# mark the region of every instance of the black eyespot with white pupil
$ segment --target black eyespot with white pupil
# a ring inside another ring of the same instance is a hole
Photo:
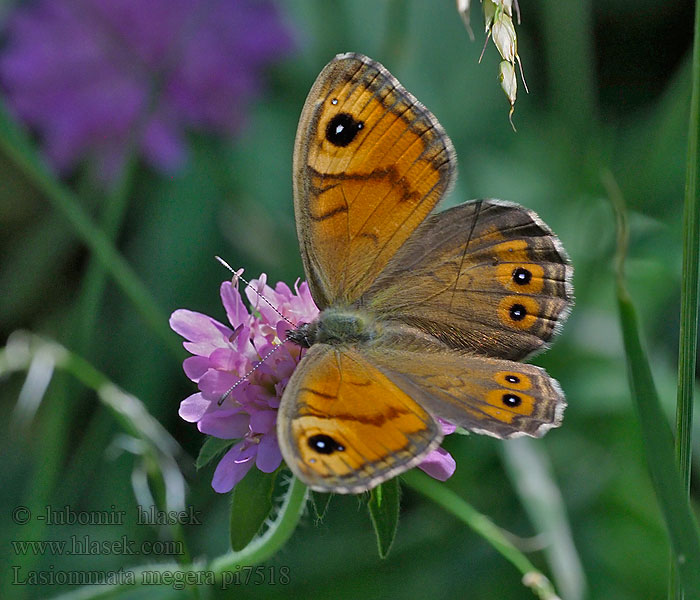
[[[510,393],[505,393],[502,397],[503,404],[509,407],[516,407],[520,405],[522,401],[518,395]]]
[[[345,449],[343,445],[338,442],[330,436],[323,434],[318,434],[308,438],[307,443],[311,449],[320,454],[329,455],[337,451],[342,451]]]
[[[350,144],[355,138],[363,126],[363,122],[356,120],[350,115],[346,113],[337,113],[328,123],[326,127],[326,139],[335,146],[344,147]]]
[[[524,319],[527,315],[527,311],[525,307],[521,304],[516,303],[511,306],[510,311],[510,316],[513,321],[520,321]]]
[[[529,284],[532,278],[532,274],[529,270],[522,267],[519,267],[513,270],[512,277],[513,281],[518,285],[525,285]]]
[[[510,383],[516,384],[520,383],[520,378],[515,375],[505,375],[505,380]]]

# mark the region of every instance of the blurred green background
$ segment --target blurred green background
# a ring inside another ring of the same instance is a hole
[[[138,161],[124,197],[127,202],[114,244],[161,306],[164,323],[174,309],[185,307],[225,320],[217,289],[228,275],[212,257],[217,254],[252,277],[262,272],[291,284],[303,274],[297,248],[292,204],[291,163],[296,125],[304,99],[319,70],[338,52],[357,51],[380,61],[437,116],[456,146],[460,173],[457,185],[443,207],[478,197],[498,197],[532,207],[559,235],[575,266],[576,307],[553,349],[534,359],[560,381],[569,402],[562,427],[536,443],[551,463],[552,492],[561,494],[585,582],[560,588],[562,597],[621,600],[665,597],[669,546],[646,468],[637,418],[629,396],[613,289],[614,219],[600,175],[607,169],[615,176],[631,211],[628,284],[641,317],[657,384],[672,418],[675,395],[681,254],[680,232],[688,115],[693,3],[640,0],[521,2],[522,24],[517,27],[519,49],[530,94],[520,89],[514,115],[516,134],[508,122],[508,104],[497,81],[498,54],[491,44],[478,65],[483,39],[479,2],[471,10],[476,40],[471,42],[452,1],[301,0],[276,4],[296,46],[266,70],[265,85],[248,108],[244,125],[233,137],[189,129],[187,163],[166,176]],[[204,437],[176,414],[181,400],[195,391],[175,356],[112,279],[89,309],[96,319],[86,338],[81,332],[84,280],[91,255],[73,228],[6,151],[0,155],[0,328],[3,341],[15,330],[27,329],[72,348],[119,386],[138,397],[185,450],[180,462],[188,484],[187,503],[203,514],[203,524],[184,528],[191,555],[208,559],[227,551],[230,498],[210,489],[212,467],[196,473],[192,464]],[[74,587],[11,585],[13,571],[110,570],[142,564],[149,557],[113,556],[17,555],[9,540],[53,540],[86,535],[94,539],[166,540],[169,531],[135,524],[134,473],[140,466],[118,424],[88,389],[60,371],[53,377],[35,416],[28,423],[18,419],[17,402],[27,373],[0,380],[3,459],[0,463],[4,597],[47,597]],[[288,544],[265,565],[289,566],[290,584],[236,586],[224,592],[200,589],[217,597],[387,598],[533,598],[520,581],[520,574],[481,538],[427,500],[405,488],[398,537],[388,558],[380,561],[367,512],[356,497],[334,497],[321,523],[308,513]],[[538,535],[504,460],[503,443],[491,438],[451,436],[444,444],[457,460],[457,473],[445,484],[516,537],[539,568],[553,574],[542,548],[550,541]],[[9,515],[18,506],[127,511],[127,522],[121,527],[15,525]],[[98,220],[109,193],[79,166],[62,177],[88,213]],[[182,595],[171,588],[132,589],[126,597]],[[516,467],[524,478],[543,486],[524,461]],[[17,3],[0,10],[2,30]],[[564,574],[576,578],[576,561],[564,565]],[[700,436],[696,431],[694,450],[697,466]]]

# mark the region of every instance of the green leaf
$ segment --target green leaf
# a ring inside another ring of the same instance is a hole
[[[385,558],[388,554],[395,537],[398,526],[400,491],[399,478],[394,478],[372,489],[368,506],[371,519],[377,538],[378,551],[380,558]]]
[[[309,489],[295,477],[291,477],[282,496],[282,503],[274,519],[261,535],[252,540],[243,550],[230,552],[211,561],[206,569],[214,572],[219,580],[225,571],[234,571],[241,566],[255,565],[268,559],[282,547],[295,531],[305,507]]]
[[[628,233],[624,200],[620,191],[610,174],[606,174],[605,183],[616,213],[618,245],[616,260],[617,282],[617,296],[631,395],[636,405],[651,478],[669,535],[673,552],[673,558],[686,598],[700,599],[700,531],[691,509],[679,472],[674,451],[673,435],[663,411],[653,378],[648,358],[641,339],[635,308],[625,287],[624,268],[627,247]]]
[[[235,487],[232,496],[232,504],[230,522],[230,536],[231,546],[234,551],[239,551],[245,548],[260,530],[271,511],[273,506],[272,499],[275,480],[277,472],[269,473],[264,473],[254,466],[242,480]]]
[[[198,470],[204,467],[214,459],[222,454],[232,446],[235,442],[235,440],[222,439],[212,436],[208,436],[201,448],[198,456],[195,462],[195,467]]]

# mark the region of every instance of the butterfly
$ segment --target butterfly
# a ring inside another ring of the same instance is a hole
[[[293,161],[294,205],[301,258],[313,298],[321,311],[317,319],[289,331],[288,339],[306,349],[283,394],[276,424],[281,453],[295,476],[316,491],[360,494],[419,464],[443,439],[439,417],[467,430],[504,439],[521,435],[538,437],[560,424],[566,404],[560,385],[541,368],[517,362],[545,348],[564,322],[572,304],[572,266],[559,240],[535,213],[516,204],[490,199],[470,201],[434,214],[433,209],[454,183],[457,168],[453,144],[435,117],[379,63],[361,54],[338,54],[319,74],[303,107],[296,136]]]

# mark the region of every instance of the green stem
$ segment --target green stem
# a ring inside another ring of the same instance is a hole
[[[60,596],[57,600],[95,600],[133,594],[134,586],[144,584],[144,573],[148,572],[151,582],[158,578],[157,574],[161,573],[172,578],[174,574],[192,572],[208,577],[215,578],[217,587],[222,588],[227,582],[226,577],[234,577],[242,568],[255,565],[271,557],[283,546],[295,530],[304,509],[308,495],[308,489],[297,478],[292,478],[278,516],[265,533],[240,552],[232,552],[217,558],[205,565],[195,563],[185,567],[171,563],[165,564],[139,566],[129,570],[133,577],[133,582],[108,586],[98,586],[84,587]],[[206,583],[214,583],[209,579]]]
[[[416,468],[403,474],[402,479],[410,487],[419,493],[433,501],[471,528],[493,546],[500,554],[514,565],[523,574],[523,584],[531,588],[536,595],[543,600],[554,600],[558,598],[552,585],[546,577],[531,563],[529,559],[512,544],[500,529],[487,517],[480,513],[444,484],[430,477]]]
[[[94,255],[111,275],[125,294],[132,302],[153,331],[161,337],[166,346],[179,360],[182,354],[182,349],[167,325],[167,319],[149,292],[127,262],[115,249],[109,240],[84,212],[73,193],[55,179],[41,163],[23,133],[10,118],[5,107],[0,106],[0,148],[27,179],[43,192],[56,211],[68,221],[75,232],[91,250]]]
[[[691,74],[692,85],[689,120],[686,181],[683,217],[683,254],[680,308],[679,354],[675,449],[681,480],[685,492],[689,497],[691,474],[693,406],[698,328],[698,275],[700,255],[700,168],[699,164],[700,112],[700,2],[696,2],[694,44]],[[682,599],[684,595],[675,566],[672,560],[669,587],[669,598]]]
[[[303,513],[308,495],[308,488],[294,476],[287,491],[278,516],[264,534],[254,540],[244,549],[239,552],[231,552],[215,559],[210,564],[209,569],[215,573],[217,578],[221,578],[225,572],[232,572],[243,566],[255,565],[271,557],[284,545],[294,532]]]

